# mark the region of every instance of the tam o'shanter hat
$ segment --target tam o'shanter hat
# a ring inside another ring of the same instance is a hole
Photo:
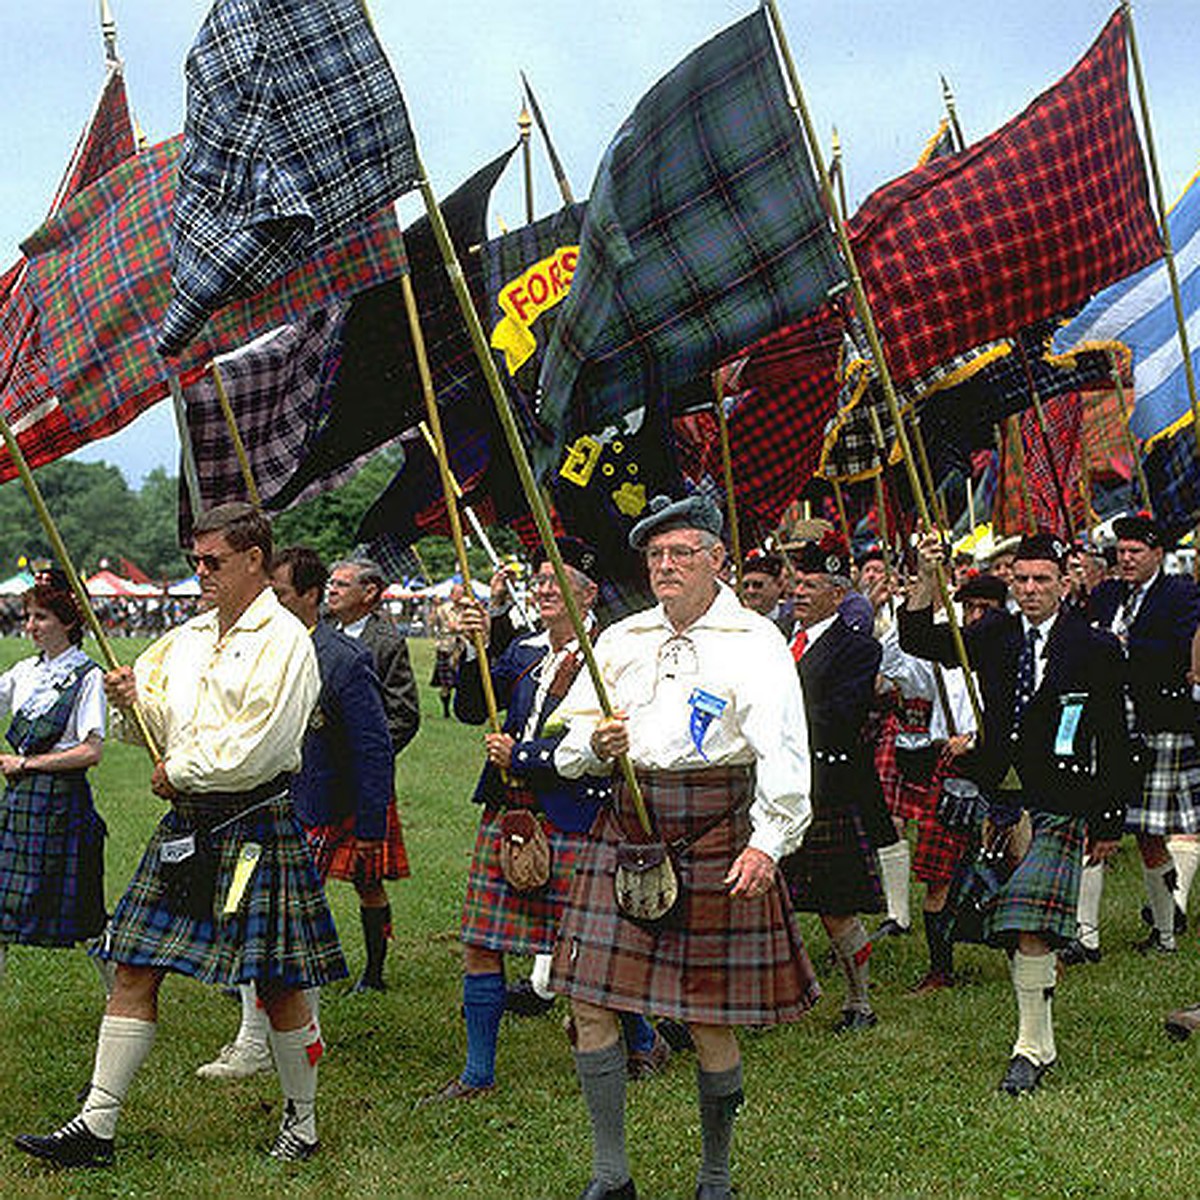
[[[1163,529],[1147,511],[1118,518],[1113,522],[1113,532],[1118,540],[1131,540],[1141,542],[1151,549],[1166,547],[1168,540]]]
[[[650,502],[645,516],[634,525],[629,534],[629,543],[631,548],[638,551],[644,550],[651,536],[676,529],[694,529],[720,536],[723,526],[722,514],[716,504],[707,496],[701,493],[696,493],[675,501],[664,495],[655,496]]]
[[[594,583],[602,582],[598,567],[598,553],[593,547],[581,539],[570,536],[563,536],[555,539],[555,543],[564,562],[585,576]],[[547,558],[546,550],[540,543],[532,556],[532,565],[535,571]]]
[[[844,540],[838,533],[830,531],[823,535],[820,540],[805,542],[793,556],[793,564],[796,571],[805,574],[822,574],[848,577],[850,572],[850,553]]]
[[[1070,552],[1070,546],[1066,541],[1053,534],[1044,531],[1025,535],[1021,540],[1014,556],[1015,561],[1037,560],[1054,562],[1060,569],[1064,569]]]

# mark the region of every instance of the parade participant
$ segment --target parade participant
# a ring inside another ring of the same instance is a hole
[[[786,596],[787,587],[784,575],[784,562],[781,555],[755,547],[745,556],[742,567],[742,600],[745,606],[771,620],[780,630],[784,636],[790,638],[794,623],[794,616],[790,597]]]
[[[1051,1016],[1057,969],[1053,951],[1072,937],[1083,854],[1098,862],[1114,852],[1123,817],[1120,798],[1129,776],[1128,747],[1122,710],[1120,650],[1114,639],[1061,606],[1069,585],[1065,574],[1067,547],[1050,534],[1024,536],[1015,554],[1012,578],[1021,616],[993,610],[961,631],[971,666],[979,678],[984,714],[982,743],[959,758],[958,773],[973,780],[992,803],[993,816],[1002,824],[1026,808],[1032,824],[1032,842],[983,914],[984,939],[1009,951],[1019,1017],[1017,1038],[1000,1089],[1014,1096],[1034,1091],[1057,1057]],[[933,624],[932,613],[935,571],[943,553],[939,535],[932,531],[920,540],[920,575],[900,615],[901,646],[907,652],[952,666],[958,661],[950,628]]]
[[[318,704],[304,736],[300,770],[289,783],[293,807],[305,831],[322,881],[333,875],[365,883],[378,880],[384,868],[387,815],[392,799],[393,755],[379,683],[370,651],[318,618],[328,574],[319,556],[310,547],[287,547],[275,556],[270,583],[280,603],[311,632],[320,675]],[[271,1070],[268,1023],[253,983],[241,984],[242,1021],[234,1040],[223,1047],[215,1060],[196,1069],[199,1077],[232,1080]],[[308,1000],[316,1012],[320,992],[313,990]]]
[[[1168,954],[1176,951],[1176,868],[1167,844],[1168,835],[1200,833],[1200,755],[1196,743],[1197,715],[1188,680],[1192,640],[1200,623],[1200,589],[1191,578],[1164,574],[1165,532],[1149,515],[1139,514],[1114,521],[1119,579],[1102,582],[1090,595],[1090,614],[1097,627],[1114,632],[1125,652],[1129,726],[1144,760],[1145,776],[1137,794],[1127,797],[1126,830],[1135,834],[1141,858],[1152,927],[1138,951]],[[1096,961],[1099,957],[1099,914],[1103,876],[1098,869],[1088,873],[1079,915],[1079,944],[1066,961]],[[1182,848],[1181,853],[1194,854],[1194,844]]]
[[[615,807],[602,810],[580,859],[555,950],[551,986],[571,997],[576,1034],[576,1068],[592,1124],[593,1172],[583,1200],[622,1200],[636,1195],[625,1150],[625,1063],[616,1012],[653,1012],[688,1023],[696,1046],[703,1157],[695,1193],[706,1200],[730,1197],[729,1155],[735,1113],[742,1099],[742,1067],[734,1027],[797,1020],[818,994],[776,864],[798,844],[810,819],[807,737],[800,691],[786,645],[766,619],[742,607],[718,578],[724,558],[720,512],[709,498],[696,495],[675,502],[658,496],[630,534],[631,547],[644,553],[656,607],[627,617],[601,634],[595,652],[615,713],[603,718],[590,677],[581,673],[561,707],[570,727],[554,758],[567,777],[609,776],[619,755],[629,754],[657,837],[669,841],[701,833],[679,853],[680,908],[669,928],[647,929],[618,910],[613,884],[619,845],[646,840],[623,779],[618,779]]]
[[[405,639],[381,607],[386,581],[381,567],[369,558],[339,561],[332,566],[325,594],[329,615],[344,635],[359,642],[371,653],[380,687],[394,756],[400,753],[418,732],[420,716],[418,692]],[[384,883],[410,875],[394,791],[384,812],[386,827],[369,866],[357,854],[331,853],[327,863],[329,877],[351,881],[358,894],[366,954],[364,971],[352,990],[358,994],[386,989],[383,973],[388,943],[392,936],[391,911]],[[347,831],[353,817],[346,815]]]
[[[0,806],[0,976],[9,944],[68,947],[100,934],[106,920],[103,886],[104,822],[95,810],[86,772],[101,759],[105,722],[105,703],[101,672],[82,650],[83,615],[61,571],[41,573],[34,587],[24,594],[25,631],[39,651],[0,674],[0,709],[13,714],[7,737],[12,752],[0,754],[5,790]],[[102,971],[106,990],[112,980]]]
[[[431,613],[430,628],[435,641],[435,663],[429,684],[439,690],[444,717],[450,717],[450,704],[460,656],[465,644],[459,623],[458,610],[465,593],[462,583],[453,583],[447,598],[436,605]]]
[[[172,806],[155,831],[131,883],[114,912],[100,954],[117,965],[114,989],[100,1027],[93,1077],[79,1115],[48,1136],[20,1135],[17,1148],[62,1167],[102,1166],[112,1161],[115,1128],[128,1088],[155,1040],[159,988],[169,970],[225,987],[255,980],[271,1024],[270,1041],[285,1101],[282,1123],[270,1153],[280,1159],[306,1159],[318,1148],[315,1107],[317,1065],[323,1050],[319,1029],[303,991],[345,976],[345,965],[316,871],[287,796],[288,776],[299,767],[301,739],[319,690],[315,654],[305,628],[281,607],[267,584],[272,543],[269,522],[249,504],[220,504],[196,520],[191,556],[207,607],[202,614],[153,643],[131,668],[110,671],[105,681],[109,699],[125,715],[136,703],[162,756],[153,769],[150,788]],[[121,733],[139,741],[136,725],[125,720]]]
[[[791,648],[803,694],[812,766],[813,824],[800,849],[783,860],[782,867],[796,909],[819,913],[847,983],[847,995],[833,1031],[841,1033],[870,1028],[878,1022],[869,1000],[870,939],[857,913],[878,911],[883,907],[879,859],[896,852],[899,842],[884,803],[871,747],[862,735],[873,699],[881,655],[880,645],[869,633],[853,627],[838,610],[850,588],[848,551],[841,537],[829,532],[818,542],[806,543],[793,558],[796,579],[794,601],[799,628]],[[907,843],[902,861],[903,885],[907,891]]]

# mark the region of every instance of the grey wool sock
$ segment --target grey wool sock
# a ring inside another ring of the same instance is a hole
[[[625,1144],[626,1061],[623,1047],[619,1039],[609,1046],[593,1051],[576,1051],[574,1055],[577,1073],[592,1127],[593,1153],[592,1178],[610,1189],[619,1187],[631,1178]]]
[[[736,1114],[744,1098],[742,1065],[740,1060],[735,1066],[724,1071],[708,1072],[698,1067],[697,1073],[702,1136],[703,1161],[697,1177],[697,1186],[707,1185],[711,1188],[729,1190],[731,1186],[730,1163],[732,1137]]]

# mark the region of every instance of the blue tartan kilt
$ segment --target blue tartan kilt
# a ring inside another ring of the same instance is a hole
[[[90,788],[83,772],[30,772],[8,782],[0,804],[0,942],[45,946],[69,946],[100,933],[106,921],[103,890],[103,852],[107,828],[93,806]]]
[[[780,864],[794,910],[833,915],[844,915],[883,911],[885,907],[877,854],[858,806],[853,804],[843,807],[824,806],[815,808],[813,820],[799,849],[783,859]]]
[[[161,842],[186,832],[189,827],[174,807],[158,825],[130,884],[118,904],[99,955],[113,962],[186,974],[202,982],[228,986],[249,982],[286,988],[314,988],[344,977],[348,974],[326,898],[304,835],[285,792],[220,832],[209,836],[209,843],[217,860],[214,915],[198,919],[173,904],[159,866]],[[235,913],[222,914],[242,846],[253,841],[262,847],[261,856]],[[224,816],[234,816],[240,805],[232,802]]]

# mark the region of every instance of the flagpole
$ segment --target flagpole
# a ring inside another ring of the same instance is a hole
[[[947,510],[938,491],[932,474],[930,462],[920,428],[919,418],[913,410],[907,414],[913,442],[917,449],[919,466],[934,510],[934,514],[940,526],[949,533],[950,527]]]
[[[1065,491],[1055,460],[1047,429],[1047,425],[1043,403],[1034,380],[1028,356],[1023,341],[1017,337],[1014,341],[1015,348],[1020,356],[1033,409],[1038,430],[1054,485],[1059,506],[1064,518],[1069,539],[1074,541],[1076,534],[1073,515],[1066,498]],[[1081,424],[1082,422],[1082,401],[1081,403]]]
[[[1107,351],[1111,374],[1115,386],[1119,407],[1120,421],[1131,455],[1131,459],[1145,508],[1153,516],[1153,509],[1151,495],[1145,473],[1141,452],[1130,426],[1122,375],[1115,352],[1110,346]]]
[[[838,217],[833,197],[821,158],[820,147],[775,0],[764,0],[792,89],[806,139],[823,189],[826,208],[832,219],[848,270],[856,308],[864,326],[874,361],[893,422],[918,512],[926,530],[933,527],[929,508],[913,460],[892,380],[878,332],[844,222]],[[935,566],[935,582],[947,615],[950,634],[959,661],[964,668],[964,677],[978,729],[982,732],[982,709],[958,619],[954,610],[943,565],[939,561]]]
[[[218,362],[214,359],[209,366],[217,397],[244,481],[249,502],[257,507],[261,507],[261,498],[235,418],[224,384]]]
[[[527,102],[540,133],[564,204],[573,204],[575,199],[567,176],[551,138],[539,104],[528,79],[523,70],[520,72]]]
[[[838,515],[841,533],[849,551],[852,540],[852,534],[850,529],[842,491],[840,481],[836,476],[826,476],[833,492],[836,510]]]
[[[878,529],[883,553],[885,570],[890,574],[892,567],[891,559],[892,549],[888,520],[885,483],[886,479],[886,446],[880,421],[875,408],[868,404],[868,410],[878,465],[873,478],[876,503]]]
[[[940,73],[944,103],[954,136],[953,140],[957,143],[956,149],[960,151],[966,148],[966,143],[958,117],[955,96],[945,75]]]
[[[168,371],[167,377],[178,438],[180,445],[183,473],[193,514],[198,515],[202,510],[202,502],[197,465],[187,420],[185,399],[178,377],[174,372]]]
[[[741,597],[743,586],[742,558],[738,515],[733,474],[728,422],[724,404],[724,373],[718,369],[714,374],[715,395],[714,406],[718,427],[722,467],[723,484],[725,492],[731,542],[731,549],[735,570],[736,591]]]
[[[831,165],[830,170],[835,174],[837,183],[837,192],[840,205],[840,211],[843,221],[849,216],[845,182],[845,170],[843,160],[842,145],[839,133],[835,125],[832,131]]]
[[[532,118],[527,107],[523,104],[517,119],[522,156],[526,223],[531,225],[534,220],[534,188],[532,170],[531,139]]]

